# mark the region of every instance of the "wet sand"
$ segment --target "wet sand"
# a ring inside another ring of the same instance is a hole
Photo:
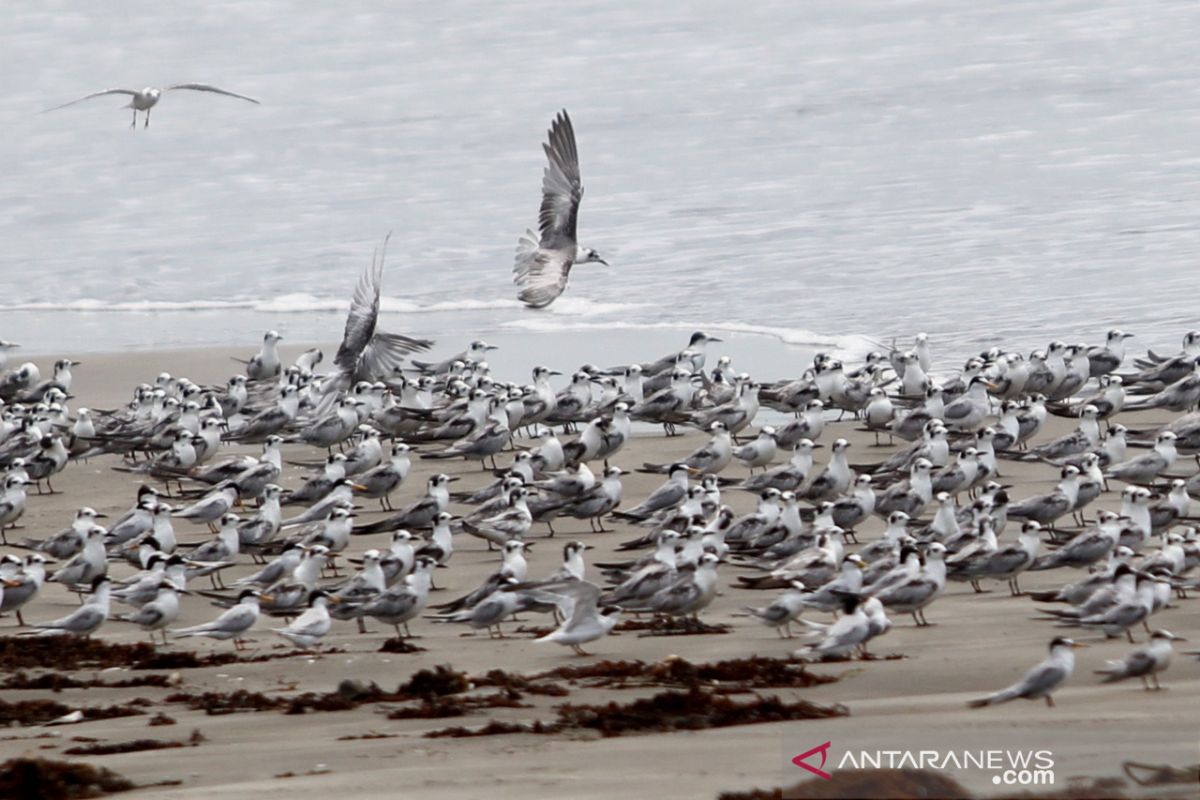
[[[893,615],[893,631],[871,644],[875,654],[904,654],[904,659],[814,665],[812,672],[840,676],[840,681],[800,690],[762,690],[761,694],[846,706],[848,717],[624,737],[507,735],[462,739],[428,739],[423,733],[453,725],[478,727],[493,719],[515,722],[550,721],[563,698],[526,695],[529,708],[497,709],[449,719],[387,720],[383,704],[366,704],[354,710],[294,716],[275,711],[210,716],[161,699],[174,690],[148,687],[4,692],[5,700],[51,698],[75,707],[149,699],[148,714],[56,728],[11,728],[0,734],[0,760],[22,753],[56,757],[75,735],[115,742],[138,738],[186,739],[194,728],[207,739],[196,747],[86,758],[142,783],[180,779],[180,786],[144,789],[137,796],[178,798],[237,797],[272,798],[326,792],[355,798],[417,793],[424,798],[491,797],[500,798],[715,797],[718,791],[790,784],[810,776],[788,763],[793,755],[830,740],[834,766],[846,750],[1052,750],[1057,788],[1076,776],[1117,776],[1124,759],[1181,766],[1199,761],[1200,662],[1180,656],[1162,678],[1166,691],[1149,693],[1137,681],[1101,686],[1091,671],[1131,650],[1128,642],[1076,634],[1093,647],[1079,652],[1074,678],[1055,696],[1057,707],[1021,701],[987,709],[967,709],[966,700],[1007,686],[1044,655],[1046,643],[1061,630],[1033,618],[1034,603],[990,582],[984,595],[953,582],[927,612],[932,627],[917,629],[908,616]],[[376,652],[393,631],[372,621],[362,636],[351,622],[337,623],[324,645],[344,652],[178,671],[183,688],[189,691],[244,689],[282,696],[308,691],[329,692],[346,677],[392,689],[417,670],[445,664],[474,675],[496,668],[526,674],[606,658],[657,661],[674,654],[697,663],[753,655],[785,657],[800,644],[737,614],[741,606],[767,604],[776,594],[733,588],[740,570],[727,563],[720,568],[722,592],[702,619],[733,627],[727,634],[643,638],[630,631],[591,644],[588,659],[554,645],[534,644],[510,622],[502,641],[422,619],[411,624],[422,652],[401,655]],[[127,400],[133,386],[165,370],[203,382],[221,382],[236,369],[227,352],[163,352],[133,356],[93,356],[76,372],[73,407],[111,408]],[[8,537],[44,536],[65,527],[77,507],[88,504],[111,515],[129,508],[139,479],[111,469],[114,457],[73,464],[53,481],[62,494],[31,497],[23,528]],[[558,565],[561,545],[576,537],[596,546],[589,561],[612,559],[614,546],[642,532],[619,522],[612,533],[588,533],[586,522],[560,521],[554,539],[536,526],[529,575],[545,575]],[[499,561],[480,540],[460,535],[449,569],[438,570],[435,604],[474,587]],[[640,435],[613,460],[627,469],[687,453],[703,441],[699,433],[682,436]],[[461,478],[454,489],[481,485],[491,477],[471,464],[419,460],[393,501],[398,508],[421,494],[426,476],[443,469]],[[1057,469],[1044,464],[1001,462],[1015,500],[1045,490],[1057,480]],[[828,444],[841,435],[853,442],[851,461],[881,460],[895,448],[875,446],[848,421],[827,426],[817,460],[828,458]],[[1200,618],[1191,599],[1156,614],[1153,624],[1200,643]],[[51,584],[24,614],[32,622],[59,616],[77,604],[74,596]],[[571,703],[628,701],[652,691],[569,687]],[[250,654],[289,654],[292,648],[266,630],[276,621],[260,620]],[[988,770],[953,770],[947,774],[981,795],[998,791]],[[625,507],[637,504],[662,478],[633,472],[625,478]],[[1077,573],[1060,570],[1023,575],[1025,590],[1058,587]],[[201,597],[187,597],[179,625],[199,623],[217,613]],[[144,634],[126,623],[108,622],[99,634],[107,641],[144,641]],[[1150,428],[1171,418],[1162,412],[1121,415],[1130,428]],[[229,651],[230,644],[188,638],[169,646],[206,652]],[[752,509],[754,495],[730,489],[723,497],[738,513]],[[207,529],[181,521],[175,527],[183,542],[207,539]],[[385,546],[385,534],[354,538],[351,552]],[[878,538],[884,526],[875,518],[858,530],[861,543]],[[1066,431],[1071,422],[1052,418],[1039,441]],[[149,715],[161,710],[178,724],[147,728]],[[1117,508],[1119,494],[1109,491],[1092,508]],[[284,485],[298,486],[303,471],[285,467]],[[378,505],[366,504],[361,512],[367,521],[379,517]],[[1174,470],[1185,475],[1195,462],[1181,457]],[[99,676],[110,682],[131,673],[113,669]],[[284,457],[311,457],[305,448],[288,448]],[[61,733],[62,739],[26,739],[49,731]],[[392,738],[341,740],[378,732]],[[806,611],[810,619],[826,621],[829,615]],[[745,475],[735,464],[724,475]],[[225,580],[248,572],[240,565]],[[16,620],[0,620],[2,634]]]

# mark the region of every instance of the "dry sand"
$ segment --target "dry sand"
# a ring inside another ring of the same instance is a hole
[[[834,766],[846,750],[947,749],[1052,750],[1058,787],[1074,776],[1117,776],[1124,759],[1180,766],[1200,761],[1200,661],[1179,657],[1163,678],[1167,690],[1148,694],[1137,682],[1101,686],[1091,671],[1129,651],[1127,642],[1082,634],[1092,649],[1080,651],[1075,676],[1056,696],[1057,708],[1023,701],[971,711],[965,701],[1011,683],[1043,655],[1047,641],[1060,631],[1033,616],[1029,598],[1011,598],[1000,583],[985,595],[953,582],[927,613],[933,627],[917,629],[909,617],[896,615],[893,631],[873,644],[876,653],[903,653],[904,660],[826,664],[811,668],[842,680],[810,689],[765,692],[849,708],[842,718],[606,739],[519,734],[463,739],[427,739],[422,733],[451,725],[482,726],[488,713],[447,720],[389,721],[373,703],[353,711],[291,716],[274,711],[211,716],[173,704],[161,708],[179,724],[148,729],[145,715],[58,728],[63,740],[25,739],[46,732],[39,728],[11,728],[0,739],[0,759],[24,753],[55,757],[73,735],[120,741],[142,737],[180,739],[197,728],[208,740],[193,748],[87,758],[140,782],[180,779],[180,786],[142,790],[138,796],[173,798],[318,796],[379,797],[415,794],[427,799],[489,796],[494,798],[715,797],[719,791],[790,784],[810,776],[788,763],[792,755],[830,740]],[[733,625],[731,634],[641,638],[628,632],[592,644],[590,660],[517,634],[500,641],[420,620],[412,625],[423,652],[405,655],[376,652],[391,632],[372,622],[361,636],[352,623],[337,623],[325,643],[346,652],[316,657],[300,654],[263,663],[184,670],[183,685],[190,690],[329,691],[347,676],[391,689],[420,668],[446,664],[475,675],[496,667],[524,674],[600,658],[658,660],[673,653],[696,662],[756,654],[783,658],[800,644],[735,614],[742,605],[767,603],[774,594],[731,588],[739,570],[728,564],[721,569],[723,591],[703,619]],[[199,381],[222,382],[235,368],[225,352],[166,352],[90,358],[77,372],[74,407],[112,408],[127,400],[132,386],[166,369]],[[31,498],[21,534],[37,536],[57,531],[85,503],[112,515],[129,507],[138,479],[111,470],[112,458],[72,465],[54,481],[61,494]],[[564,522],[554,540],[537,530],[529,574],[544,574],[557,565],[561,543],[578,537],[597,547],[591,560],[610,558],[614,546],[641,531],[619,523],[615,533],[590,534],[585,523]],[[475,585],[498,560],[477,539],[458,537],[450,569],[438,571],[439,602]],[[7,700],[50,697],[73,706],[165,697],[166,689],[137,688],[4,693]],[[629,468],[690,451],[702,438],[691,432],[673,439],[646,435],[629,444],[614,462]],[[446,468],[463,479],[456,487],[481,485],[488,476],[462,462],[419,461],[393,502],[407,503],[421,492],[426,474]],[[1001,464],[1016,499],[1046,489],[1058,476],[1050,465],[1005,462]],[[1189,599],[1161,612],[1153,622],[1200,644],[1200,617]],[[878,448],[849,421],[827,427],[822,443],[844,435],[854,444],[853,460],[881,460],[892,448]],[[74,596],[51,584],[25,615],[31,621],[56,617],[74,607]],[[500,710],[494,718],[516,721],[550,720],[559,698],[530,697],[533,708]],[[954,770],[948,774],[981,796],[998,791],[988,770]],[[647,693],[628,690],[572,690],[571,702],[627,700]],[[660,478],[634,473],[625,482],[626,507],[646,496]],[[1025,589],[1057,587],[1073,575],[1058,571],[1024,575]],[[180,625],[210,619],[215,610],[197,597],[188,597]],[[144,637],[129,625],[110,621],[101,631],[105,640],[132,642]],[[263,621],[255,636],[257,652],[287,652]],[[1121,418],[1130,427],[1149,427],[1170,417],[1149,412]],[[192,639],[172,644],[173,649],[228,650],[230,645]],[[730,490],[725,498],[739,512],[753,507],[752,494]],[[181,521],[176,528],[186,542],[208,537],[207,530]],[[877,518],[859,530],[863,542],[877,538],[883,527]],[[385,544],[381,535],[354,539],[354,552]],[[1040,438],[1056,435],[1070,424],[1054,419]],[[283,483],[297,486],[301,471],[288,468]],[[1095,507],[1115,507],[1116,493],[1107,493]],[[395,738],[339,740],[372,732]],[[1177,796],[1194,796],[1195,787],[1176,787]],[[1191,459],[1181,459],[1177,472],[1195,468]]]

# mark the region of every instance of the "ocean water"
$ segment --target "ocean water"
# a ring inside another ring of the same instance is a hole
[[[383,327],[438,339],[448,350],[479,334],[535,346],[569,334],[576,341],[676,341],[698,326],[799,351],[820,347],[853,353],[925,330],[947,363],[997,342],[1028,349],[1055,339],[1095,342],[1115,323],[1138,335],[1133,344],[1170,350],[1197,323],[1200,187],[1200,70],[1194,54],[1200,19],[1194,3],[1068,0],[717,2],[580,2],[552,9],[542,2],[326,3],[237,0],[169,3],[123,0],[118,9],[43,0],[12,0],[0,30],[0,72],[7,76],[0,141],[0,334],[40,354],[256,343],[267,327],[294,341],[335,341],[357,276],[390,230]],[[577,268],[567,295],[547,311],[528,311],[516,302],[509,271],[517,235],[536,222],[545,128],[563,106],[575,119],[585,190],[580,237],[612,263]],[[120,97],[104,97],[41,116],[35,112],[99,88],[207,81],[263,99],[262,106],[195,92],[172,92],[154,109],[150,129],[132,131]]]

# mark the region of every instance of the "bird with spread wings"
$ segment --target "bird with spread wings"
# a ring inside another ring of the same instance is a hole
[[[531,308],[547,307],[566,290],[571,269],[576,264],[595,262],[608,265],[595,250],[578,246],[576,239],[578,212],[583,192],[574,130],[568,114],[564,109],[553,120],[544,149],[548,162],[543,174],[542,199],[539,215],[539,236],[529,229],[519,240],[513,270],[513,281],[519,287],[518,298]]]

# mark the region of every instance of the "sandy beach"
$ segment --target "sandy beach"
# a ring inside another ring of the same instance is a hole
[[[812,665],[810,672],[839,680],[803,689],[762,689],[759,694],[846,708],[847,716],[668,733],[624,736],[511,734],[466,738],[426,738],[425,733],[450,726],[481,727],[493,719],[508,722],[550,721],[559,703],[629,702],[658,690],[567,686],[569,697],[524,694],[519,708],[482,709],[457,718],[389,720],[385,712],[395,703],[364,703],[354,710],[291,715],[275,710],[214,715],[163,699],[175,691],[251,691],[279,697],[334,690],[346,678],[392,690],[420,670],[446,664],[473,677],[497,668],[526,676],[603,659],[657,662],[674,655],[697,663],[752,656],[783,658],[801,645],[738,613],[744,605],[766,605],[778,592],[735,588],[742,569],[721,565],[721,594],[701,619],[731,627],[727,634],[645,637],[627,630],[593,643],[584,658],[515,629],[548,624],[537,618],[506,624],[504,640],[421,619],[411,624],[420,653],[378,653],[393,631],[372,621],[360,635],[352,622],[336,622],[321,655],[298,653],[267,630],[276,621],[260,620],[245,658],[269,653],[277,659],[174,671],[177,686],[4,691],[5,700],[48,698],[75,708],[147,699],[146,714],[59,727],[12,727],[0,733],[0,760],[24,754],[56,758],[81,735],[112,743],[141,738],[183,740],[198,730],[204,740],[193,747],[81,758],[142,783],[179,781],[178,785],[142,789],[132,796],[151,798],[253,797],[259,800],[329,793],[348,797],[499,798],[715,797],[723,791],[786,786],[812,776],[789,763],[793,756],[828,741],[834,767],[848,750],[1049,750],[1053,755],[1056,790],[1075,778],[1118,778],[1124,760],[1183,766],[1200,761],[1200,660],[1179,656],[1162,678],[1164,691],[1147,693],[1136,680],[1104,686],[1092,671],[1132,650],[1127,641],[1076,631],[1089,648],[1079,652],[1074,677],[1055,695],[1056,707],[1022,701],[984,709],[967,709],[966,701],[1011,684],[1044,655],[1047,642],[1061,630],[1036,617],[1033,600],[1010,596],[1002,583],[985,582],[986,594],[953,581],[927,612],[931,627],[917,629],[908,615],[892,614],[894,628],[871,644],[875,655],[901,654],[903,658]],[[71,407],[113,408],[127,401],[133,386],[165,370],[205,383],[221,383],[236,369],[228,351],[168,351],[127,356],[92,356],[77,370]],[[114,456],[71,465],[53,481],[60,494],[30,497],[28,511],[8,540],[48,535],[66,526],[77,508],[87,504],[112,516],[130,507],[141,477],[113,471]],[[678,438],[643,432],[613,459],[626,470],[623,506],[635,505],[661,482],[661,476],[631,472],[645,461],[662,462],[695,449],[704,435],[690,430]],[[613,560],[616,546],[644,530],[616,520],[612,533],[590,533],[586,522],[565,520],[553,539],[535,525],[529,575],[546,575],[559,564],[561,545],[575,538],[595,546],[589,562]],[[472,588],[499,563],[481,540],[459,535],[450,568],[437,571],[437,603]],[[398,508],[421,495],[426,476],[442,470],[460,478],[454,489],[481,486],[492,478],[473,463],[419,460],[392,502]],[[894,451],[848,420],[827,424],[816,459],[826,461],[831,441],[840,436],[852,442],[852,462],[879,461]],[[1000,468],[1015,500],[1046,490],[1059,479],[1056,466],[1004,460]],[[1179,649],[1200,647],[1200,617],[1191,598],[1160,611],[1150,623],[1191,640]],[[78,604],[73,594],[50,584],[25,612],[26,620],[50,619]],[[946,772],[979,797],[1028,788],[996,785],[988,770],[966,769]],[[1066,569],[1022,575],[1024,590],[1058,587],[1075,575]],[[131,625],[110,620],[97,635],[106,642],[143,642],[146,636]],[[186,597],[179,625],[200,623],[216,613],[202,597]],[[1151,429],[1174,418],[1168,411],[1120,414],[1131,429]],[[1127,783],[1130,796],[1195,796],[1195,785],[1142,789]],[[204,653],[232,651],[229,644],[188,638],[168,646]],[[753,509],[755,495],[731,488],[721,497],[739,513]],[[175,528],[184,542],[209,538],[206,528],[179,520]],[[386,533],[354,538],[349,553],[386,546]],[[876,517],[857,530],[862,544],[878,539],[885,525]],[[1038,441],[1067,432],[1073,422],[1051,417]],[[1087,511],[1119,506],[1119,483]],[[284,486],[298,487],[305,471],[285,466]],[[1191,457],[1181,457],[1172,472],[1185,477],[1196,470]],[[176,721],[173,726],[147,727],[149,717],[160,711]],[[111,683],[134,672],[113,669],[94,676]],[[364,521],[382,517],[377,504],[363,502]],[[285,457],[312,458],[311,448],[287,447]],[[0,619],[0,636],[16,632],[15,619]],[[251,570],[248,561],[227,572],[226,582]],[[722,476],[743,477],[746,469],[734,464]],[[830,615],[807,610],[806,618],[827,622]],[[228,451],[255,453],[258,447],[228,447]],[[112,573],[128,575],[132,568],[120,563]],[[287,347],[285,360],[304,348]]]

